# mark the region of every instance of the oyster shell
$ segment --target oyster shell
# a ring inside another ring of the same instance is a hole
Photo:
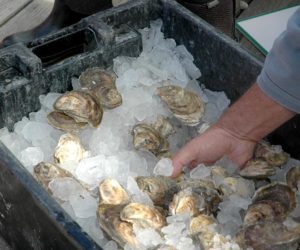
[[[77,122],[82,123],[90,123],[93,127],[97,127],[100,123],[103,115],[103,111],[101,107],[94,99],[91,95],[82,91],[72,91],[66,93],[58,98],[54,104],[54,109],[58,111],[62,112],[71,117]]]
[[[136,124],[132,130],[133,139],[133,143],[134,147],[138,150],[145,150],[150,152],[157,156],[161,153],[168,151],[169,147],[169,145],[166,139],[160,135],[160,133],[151,126],[146,124]]]
[[[70,173],[54,164],[50,163],[41,162],[35,166],[33,171],[33,175],[36,180],[50,193],[51,193],[51,191],[48,186],[49,186],[49,183],[54,179],[60,177],[72,177],[72,175]]]
[[[298,189],[298,184],[300,181],[300,168],[298,165],[297,167],[293,167],[290,169],[289,170],[286,175],[286,181],[288,186],[293,189],[296,190]]]
[[[247,162],[245,166],[239,173],[242,177],[246,178],[263,179],[276,174],[276,169],[274,166],[268,165],[270,164],[266,161],[262,159],[252,159]]]
[[[296,206],[296,196],[294,191],[287,185],[283,183],[279,183],[275,182],[257,189],[252,199],[252,203],[256,203],[260,201],[267,200],[278,202],[282,204],[285,209],[287,214],[291,212]]]
[[[99,190],[100,202],[104,204],[118,205],[125,204],[129,203],[130,199],[130,198],[126,190],[121,186],[117,180],[113,179],[104,179],[99,185]]]
[[[174,195],[173,200],[170,204],[169,206],[169,210],[172,215],[181,214],[186,214],[188,213],[192,217],[198,214],[199,212],[199,204],[200,202],[198,196],[192,192],[193,191],[190,188],[183,190],[178,193]]]
[[[72,134],[68,133],[63,135],[62,135],[59,140],[58,144],[55,149],[54,158],[55,162],[61,164],[67,164],[71,163],[78,164],[87,154],[87,153],[81,143],[80,139],[76,136]]]
[[[199,124],[204,114],[204,103],[200,97],[196,94],[192,92],[184,90],[184,89],[178,86],[172,85],[167,86],[162,86],[157,89],[157,94],[168,107],[175,117],[181,121],[185,124],[191,126],[195,126]]]
[[[293,230],[290,230],[281,223],[272,221],[265,221],[265,222],[252,225],[242,228],[236,235],[235,241],[239,244],[241,248],[246,249],[247,247],[251,247],[256,250],[270,250],[293,249],[297,249],[297,245],[300,239],[299,233]]]
[[[132,246],[136,246],[135,233],[134,235],[132,224],[121,220],[119,215],[122,210],[124,207],[124,205],[119,205],[103,204],[103,203],[98,206],[97,212],[97,216],[101,229],[103,229],[110,238],[114,240],[122,247],[124,247],[126,243],[128,243]]]
[[[79,77],[80,84],[83,88],[88,89],[89,93],[104,107],[112,109],[121,105],[122,103],[122,97],[118,91],[115,84],[116,79],[114,75],[105,70],[98,67],[95,67],[86,69]]]
[[[204,200],[204,207],[199,208],[201,211],[207,214],[216,213],[219,204],[222,200],[221,199],[218,191],[215,187],[213,182],[208,180],[197,180],[189,179],[187,180],[181,181],[178,185],[182,191],[183,190],[189,188],[191,188],[193,192],[194,193],[199,196],[201,200]]]
[[[212,225],[216,223],[215,219],[210,216],[203,214],[199,214],[191,220],[189,227],[190,233],[193,235],[201,233],[204,233],[208,231],[208,226]]]
[[[177,185],[175,181],[169,178],[161,176],[151,177],[146,177],[140,176],[135,178],[136,181],[139,188],[139,189],[148,194],[151,199],[155,205],[164,205],[169,204],[169,203],[172,199],[174,194],[178,191]]]
[[[175,130],[173,126],[169,121],[168,119],[162,116],[159,116],[155,123],[153,124],[153,128],[159,132],[162,137],[167,138],[172,134],[176,133],[175,132]]]
[[[262,158],[267,161],[269,165],[275,167],[279,167],[286,163],[288,161],[289,155],[282,150],[281,146],[277,145],[272,145],[269,143],[265,141],[260,141],[257,146],[254,154],[255,158]]]
[[[201,249],[207,250],[214,249],[214,239],[217,235],[218,240],[223,244],[226,244],[227,242],[226,238],[215,231],[213,227],[215,225],[216,221],[211,217],[203,214],[199,214],[198,216],[193,218],[190,223],[189,229],[193,239],[201,245]]]
[[[250,205],[247,210],[244,219],[244,225],[246,226],[254,224],[259,223],[266,220],[273,221],[284,221],[288,214],[286,209],[282,203],[280,202],[275,201],[271,200],[261,200],[263,201],[255,202],[256,203]]]
[[[159,229],[166,225],[166,218],[161,214],[159,210],[153,207],[148,206],[144,204],[138,203],[130,203],[121,211],[120,216],[121,220],[129,222],[137,225],[143,228],[145,228],[150,227],[155,229]]]
[[[75,132],[80,130],[86,127],[87,123],[83,122],[77,122],[71,117],[67,115],[62,112],[58,111],[52,111],[47,115],[48,123],[55,128],[58,129],[69,132]]]

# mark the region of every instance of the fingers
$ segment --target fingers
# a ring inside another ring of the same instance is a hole
[[[172,177],[176,177],[177,176],[181,173],[182,169],[185,165],[190,165],[191,167],[191,164],[196,166],[197,164],[197,153],[194,146],[194,142],[193,140],[184,146],[177,152],[176,153],[172,159],[173,166],[174,168],[173,172]]]

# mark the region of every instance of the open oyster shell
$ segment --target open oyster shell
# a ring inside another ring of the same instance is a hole
[[[167,86],[162,86],[157,89],[157,94],[168,107],[175,117],[181,121],[185,124],[191,126],[195,126],[199,124],[204,114],[204,103],[200,97],[196,94],[192,92],[184,90],[184,89],[178,86],[172,85]]]

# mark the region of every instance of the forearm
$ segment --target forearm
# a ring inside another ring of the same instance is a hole
[[[258,85],[254,84],[243,96],[226,111],[215,125],[215,126],[220,127],[230,133],[242,139],[254,141],[258,141],[270,133],[295,115],[295,113],[287,109],[274,101],[269,97],[263,93]]]

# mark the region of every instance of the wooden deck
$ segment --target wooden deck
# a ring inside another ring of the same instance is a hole
[[[36,26],[44,20],[48,16],[51,11],[54,1],[55,0],[0,0],[0,4],[1,8],[0,13],[0,41],[7,36],[14,33],[30,29]]]

